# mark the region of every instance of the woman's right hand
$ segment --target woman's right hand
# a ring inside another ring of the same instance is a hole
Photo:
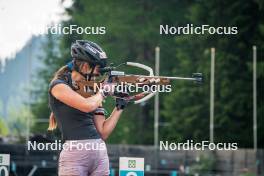
[[[114,83],[110,83],[104,82],[104,84],[103,82],[99,91],[104,97],[111,96],[113,96],[115,92],[115,90],[116,84]]]

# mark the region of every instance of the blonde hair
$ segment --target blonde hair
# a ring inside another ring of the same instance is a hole
[[[49,120],[49,125],[47,130],[52,131],[56,129],[57,127],[57,123],[55,119],[55,117],[53,113],[53,111],[50,115]]]

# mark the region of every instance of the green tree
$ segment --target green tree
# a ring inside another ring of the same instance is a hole
[[[215,142],[237,142],[240,147],[252,147],[252,80],[252,45],[257,45],[259,50],[263,50],[263,21],[263,5],[255,1],[232,2],[222,1],[199,1],[189,7],[189,13],[187,17],[190,23],[197,25],[208,24],[212,26],[237,26],[239,31],[237,35],[184,35],[175,37],[178,49],[176,55],[178,63],[178,67],[174,71],[175,74],[180,74],[184,72],[193,72],[198,71],[204,73],[206,82],[201,88],[191,87],[187,88],[188,83],[177,83],[175,86],[176,91],[165,97],[164,101],[165,105],[162,113],[164,118],[171,123],[170,127],[163,130],[163,137],[169,139],[175,139],[182,141],[189,139],[202,140],[209,140],[209,104],[210,53],[210,47],[216,47],[216,69],[215,92]],[[263,71],[263,59],[259,60],[258,87],[259,91],[263,90]],[[259,109],[258,114],[263,114],[263,94],[258,100]],[[259,131],[259,144],[264,145],[260,140],[264,136],[263,132]],[[259,124],[259,129],[262,124],[260,119]]]
[[[5,136],[9,134],[9,130],[6,123],[4,121],[2,117],[0,119],[0,136]]]
[[[23,105],[18,109],[17,107],[13,106],[9,106],[9,114],[8,118],[7,123],[8,126],[10,131],[12,131],[12,133],[11,135],[15,136],[19,136],[21,142],[26,135],[27,129],[27,120],[29,117],[29,125],[31,125],[32,120],[32,116],[30,110],[27,105]]]

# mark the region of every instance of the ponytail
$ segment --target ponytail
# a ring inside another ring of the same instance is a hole
[[[54,75],[52,79],[52,81],[53,81],[59,78],[64,77],[62,76],[68,72],[70,72],[70,70],[66,64],[65,66],[61,67]],[[57,123],[55,119],[54,113],[52,111],[49,118],[49,125],[47,130],[50,131],[52,131],[56,129],[57,127]]]
[[[52,79],[53,82],[55,80],[61,78],[67,73],[80,68],[84,62],[83,61],[75,60],[74,60],[72,64],[73,64],[73,68],[69,68],[69,66],[67,65],[61,67],[54,75]],[[49,120],[49,125],[48,130],[51,131],[57,128],[57,124],[53,111],[50,115]]]
[[[57,127],[57,123],[55,119],[55,118],[53,111],[50,115],[49,120],[49,124],[48,131],[52,131],[56,129]]]
[[[52,79],[52,81],[56,80],[56,79],[60,78],[65,74],[68,72],[70,72],[70,70],[67,65],[63,66],[54,74],[54,75]],[[56,129],[57,127],[57,123],[55,119],[54,113],[52,111],[49,118],[49,125],[47,130],[50,131],[52,131]]]

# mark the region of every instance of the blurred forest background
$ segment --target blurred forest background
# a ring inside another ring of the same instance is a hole
[[[31,40],[28,45],[34,54],[30,53],[33,60],[31,64],[31,78],[27,78],[31,83],[30,93],[30,98],[20,110],[15,106],[10,110],[6,109],[7,102],[13,94],[8,92],[17,87],[19,81],[10,79],[17,76],[20,80],[26,78],[22,75],[27,71],[24,66],[14,67],[22,59],[7,60],[4,67],[2,63],[0,77],[1,83],[1,103],[3,118],[0,132],[4,134],[12,133],[14,129],[20,129],[17,134],[21,134],[21,129],[25,129],[25,119],[29,114],[32,118],[32,122],[37,119],[48,119],[50,112],[48,105],[47,87],[55,71],[70,61],[70,45],[77,39],[85,39],[94,41],[102,46],[106,51],[110,62],[117,64],[128,61],[138,62],[154,67],[154,47],[159,46],[161,50],[161,62],[160,75],[173,76],[189,76],[194,72],[202,72],[205,77],[205,83],[201,86],[195,86],[192,82],[177,81],[173,83],[173,92],[160,94],[160,120],[159,139],[180,142],[190,139],[196,141],[209,140],[209,107],[210,77],[210,47],[216,47],[215,99],[215,142],[237,142],[240,147],[253,148],[253,135],[252,70],[252,46],[256,45],[258,49],[257,81],[258,85],[258,146],[264,148],[264,119],[264,93],[264,1],[259,0],[225,1],[213,1],[197,0],[181,1],[175,0],[163,1],[155,0],[151,1],[145,0],[138,0],[134,1],[122,0],[107,1],[75,0],[72,7],[65,9],[70,19],[63,22],[64,27],[73,24],[83,27],[90,26],[106,26],[106,35],[52,35],[40,36]],[[153,134],[154,128],[154,99],[140,105],[131,105],[126,109],[115,130],[109,139],[107,143],[142,144],[149,145],[153,144],[154,138]],[[208,24],[212,26],[238,26],[238,35],[159,35],[159,25],[184,26],[189,24],[199,25]],[[47,133],[47,123],[32,123],[31,133]],[[106,105],[107,110],[111,113],[113,99],[108,99]],[[7,121],[9,125],[4,128],[3,122]],[[19,120],[22,127],[16,127]],[[31,44],[36,39],[38,44]],[[12,68],[14,73],[8,73]],[[13,67],[9,69],[9,65]]]

